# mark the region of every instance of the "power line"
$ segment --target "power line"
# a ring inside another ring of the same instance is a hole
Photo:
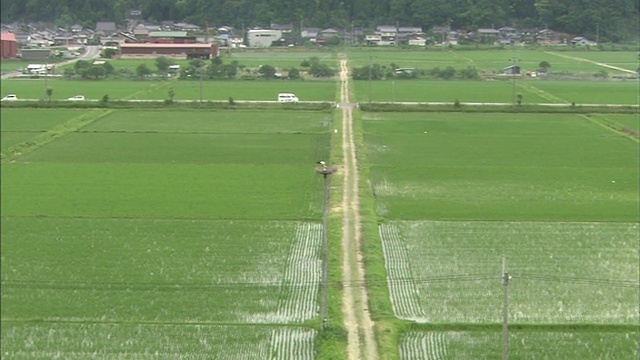
[[[235,281],[231,280],[208,283],[128,282],[75,282],[36,280],[3,280],[0,284],[3,288],[61,289],[119,291],[204,291],[222,288],[251,288],[282,287],[321,286],[323,281],[319,280],[296,282],[285,282],[280,280],[266,281]],[[338,283],[345,287],[359,287],[365,285],[373,287],[402,284],[434,284],[503,279],[502,275],[486,274],[468,274],[422,278],[399,278],[379,280],[356,280],[347,282],[339,281],[330,282],[334,284]],[[623,288],[640,286],[639,281],[595,278],[584,278],[531,274],[517,274],[509,273],[512,279],[540,281],[584,285],[597,285]]]
[[[537,275],[538,274],[518,274],[513,276],[520,279],[531,280],[537,280],[557,282],[567,283],[571,283],[589,285],[608,285],[618,287],[636,287],[640,286],[640,284],[638,281],[628,280],[615,280],[609,279],[587,278],[583,278],[563,276]]]

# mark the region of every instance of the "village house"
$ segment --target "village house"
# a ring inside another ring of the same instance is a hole
[[[570,40],[571,44],[575,46],[595,46],[598,44],[594,41],[592,41],[584,37],[578,36],[580,37],[575,37]]]
[[[500,33],[498,30],[490,28],[480,28],[471,34],[474,39],[478,42],[488,44],[493,44],[498,41],[500,37]]]
[[[100,36],[112,36],[118,32],[115,22],[97,22],[96,25],[96,34]]]
[[[315,44],[317,40],[320,36],[320,29],[318,28],[302,28],[301,31],[301,37]]]
[[[375,33],[365,35],[365,43],[369,45],[395,45],[401,43],[411,45],[424,45],[426,42],[426,37],[422,31],[422,27],[408,27],[389,25],[381,25],[376,27]]]

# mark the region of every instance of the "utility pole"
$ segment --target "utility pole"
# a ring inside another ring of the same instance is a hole
[[[330,196],[329,188],[330,182],[328,175],[335,173],[335,169],[327,167],[325,161],[321,160],[316,163],[322,165],[316,168],[316,173],[323,175],[323,218],[322,241],[322,263],[321,304],[322,326],[323,330],[328,328],[328,255],[328,211]]]
[[[509,60],[513,63],[511,75],[512,77],[512,105],[515,110],[516,104],[516,76],[517,67],[516,65],[519,60],[520,62],[520,59],[514,57],[510,59]]]
[[[392,79],[392,103],[395,103],[395,79],[396,78]]]
[[[369,68],[368,78],[369,92],[369,106],[371,106],[372,96],[371,84],[372,76],[372,58],[370,55]]]
[[[46,98],[48,103],[48,67],[48,62],[49,61],[45,62],[44,74],[45,78],[45,100]]]
[[[506,258],[503,254],[503,263],[502,267],[504,292],[503,305],[503,316],[502,323],[503,327],[502,342],[502,360],[508,360],[508,342],[509,338],[508,331],[508,315],[509,311],[508,294],[508,288],[509,282],[511,278],[507,271]]]
[[[199,80],[199,102],[202,103],[203,101],[203,94],[202,77],[202,72],[201,68],[198,68]]]

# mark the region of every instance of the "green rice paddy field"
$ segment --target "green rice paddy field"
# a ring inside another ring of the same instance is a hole
[[[322,184],[312,166],[318,157],[328,157],[330,113],[306,112],[283,117],[281,112],[192,112],[184,119],[181,112],[115,111],[3,165],[2,178],[2,312],[3,352],[7,357],[119,358],[170,358],[182,353],[198,357],[263,358],[267,355],[285,359],[292,354],[311,360],[315,329],[299,327],[300,323],[316,318],[321,244]],[[76,115],[75,111],[61,110],[3,109],[3,138],[15,143],[26,134],[48,132]]]
[[[358,101],[364,103],[370,100],[374,102],[443,102],[452,104],[457,100],[463,103],[468,102],[493,103],[513,103],[513,83],[507,80],[485,81],[435,81],[423,80],[371,81],[361,80],[354,82]],[[552,103],[563,104],[575,103],[576,105],[589,104],[604,104],[633,105],[638,103],[638,83],[633,81],[605,82],[563,81],[549,81],[533,79],[516,81],[516,94],[522,95],[522,104]]]
[[[637,346],[635,337],[622,333],[613,333],[591,332],[587,333],[571,332],[559,332],[555,333],[537,332],[518,333],[511,333],[509,358],[526,359],[546,358],[551,359],[606,359],[610,360],[635,358],[634,353]],[[501,349],[501,335],[478,332],[458,331],[447,333],[434,331],[425,333],[415,332],[406,333],[402,338],[400,352],[402,358],[421,359],[491,359],[500,357]]]
[[[424,324],[449,324],[452,332],[407,334],[399,343],[401,359],[471,358],[489,358],[500,352],[499,334],[460,333],[455,324],[500,324],[502,320],[503,292],[502,273],[504,265],[510,274],[509,319],[516,324],[563,324],[594,329],[575,333],[515,331],[510,338],[510,355],[520,358],[532,358],[553,340],[564,345],[552,345],[553,358],[615,359],[635,356],[637,334],[639,289],[638,248],[639,169],[637,141],[601,124],[604,120],[637,130],[637,118],[599,114],[596,121],[588,116],[539,114],[438,114],[362,113],[363,131],[376,214],[384,220],[379,228],[391,304],[396,317]],[[628,324],[626,330],[595,334],[602,326]]]
[[[362,81],[355,81],[356,98],[360,102],[374,101],[389,102],[439,102],[454,103],[456,99],[461,102],[512,103],[513,99],[513,85],[511,81],[460,81],[399,80],[374,82]],[[200,100],[200,83],[196,81],[157,80],[143,81],[80,81],[50,80],[47,86],[53,89],[52,100],[64,100],[75,95],[82,94],[89,100],[101,100],[105,94],[112,100],[168,100],[169,89],[173,89],[176,100]],[[523,104],[549,103],[602,104],[630,105],[638,103],[637,83],[632,81],[598,82],[568,81],[564,82],[539,80],[517,81],[516,90],[517,94],[521,94]],[[279,92],[293,92],[303,101],[335,101],[336,82],[330,80],[274,81],[204,81],[202,85],[202,99],[220,101],[234,100],[275,101]],[[12,93],[23,99],[47,99],[43,80],[10,80],[3,82],[2,95]]]
[[[281,359],[348,358],[333,342],[321,342],[320,291],[322,248],[322,178],[315,173],[314,161],[338,157],[329,150],[341,136],[332,111],[258,110],[80,110],[1,107],[2,194],[1,213],[2,358],[25,358],[167,358]],[[365,220],[374,225],[363,248],[368,269],[369,308],[376,321],[394,329],[391,344],[381,344],[384,359],[432,359],[499,358],[503,262],[510,274],[510,358],[618,359],[635,357],[638,337],[638,240],[639,200],[638,119],[636,115],[586,114],[549,114],[380,113],[356,111],[364,192]],[[434,81],[356,82],[351,85],[358,101],[511,102],[513,83],[498,80],[492,82]],[[637,82],[526,81],[516,84],[525,103],[638,104]],[[165,99],[171,86],[178,100],[199,99],[199,82],[172,81],[59,81],[49,81],[57,100],[81,93],[91,99]],[[404,67],[473,66],[490,71],[501,68],[510,51],[356,51],[349,51],[350,66],[392,62]],[[203,82],[204,100],[273,100],[278,91],[293,91],[303,100],[335,101],[338,82],[332,81],[237,81]],[[527,67],[546,59],[557,70],[569,69],[572,61],[581,72],[598,72],[598,61],[629,69],[628,53],[544,52],[517,52]],[[293,66],[313,55],[330,64],[337,53],[233,52],[224,59],[255,65]],[[22,98],[44,99],[43,80],[2,80],[2,94],[15,93]],[[341,263],[329,265],[339,275]]]
[[[472,67],[484,73],[497,74],[504,68],[513,64],[513,58],[524,71],[536,71],[539,67],[540,62],[545,61],[551,65],[549,71],[556,73],[594,74],[604,69],[612,75],[617,74],[632,74],[637,68],[637,56],[635,51],[565,51],[551,50],[545,51],[510,48],[503,49],[476,51],[423,50],[387,49],[365,49],[349,51],[349,59],[352,67],[362,67],[371,64],[379,64],[383,66],[388,66],[392,63],[402,68],[409,67],[421,70],[429,70],[436,67],[443,68],[450,66],[456,69]],[[617,70],[599,65],[595,63],[601,63],[621,68]]]
[[[287,81],[278,80],[266,81],[203,81],[201,85],[199,81],[157,80],[136,81],[116,80],[90,81],[69,80],[49,80],[47,86],[53,90],[51,101],[61,101],[76,95],[84,95],[87,100],[100,100],[107,94],[110,100],[164,100],[169,99],[169,90],[173,89],[175,95],[173,100],[200,100],[200,86],[202,86],[202,101],[228,101],[230,97],[235,100],[276,101],[279,92],[294,92],[302,101],[335,101],[336,82],[331,80]],[[39,79],[21,79],[3,81],[2,96],[9,94],[16,94],[19,99],[47,99],[44,80]]]

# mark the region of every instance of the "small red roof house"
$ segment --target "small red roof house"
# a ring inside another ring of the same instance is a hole
[[[9,32],[5,32],[0,34],[0,58],[4,59],[13,58],[17,58],[17,42],[14,33]]]

